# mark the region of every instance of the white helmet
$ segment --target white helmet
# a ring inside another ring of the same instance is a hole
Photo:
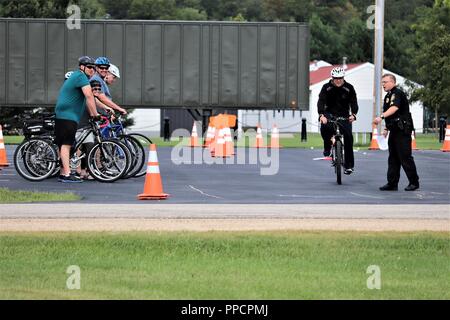
[[[336,67],[332,69],[331,73],[331,77],[336,78],[343,78],[345,75],[345,70],[341,67]]]
[[[120,73],[119,69],[116,65],[112,64],[110,64],[108,71],[112,74],[118,78],[120,78]]]
[[[65,75],[65,80],[67,80],[73,73],[73,71],[68,71]]]

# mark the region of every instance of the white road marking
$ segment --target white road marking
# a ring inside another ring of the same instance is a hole
[[[335,199],[342,198],[339,196],[332,196],[316,195],[318,196],[310,195],[294,195],[296,194],[290,195],[284,195],[282,194],[277,196],[281,197],[285,197],[300,198],[312,198],[321,199],[328,198]]]
[[[224,199],[224,198],[217,196],[208,194],[196,188],[191,185],[189,185],[190,188],[196,191],[197,191],[203,195],[219,199]]]
[[[377,199],[385,199],[382,197],[374,196],[359,194],[354,192],[350,192],[350,194],[360,197],[368,198]]]
[[[328,160],[329,161],[333,159],[330,157],[319,157],[317,158],[313,158],[313,161],[322,160]]]

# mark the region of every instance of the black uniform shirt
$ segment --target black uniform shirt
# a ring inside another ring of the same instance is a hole
[[[323,86],[319,95],[318,105],[318,114],[330,114],[337,117],[347,117],[351,114],[357,114],[358,108],[356,93],[353,86],[347,82],[344,81],[344,83],[340,88],[332,84],[331,80]]]
[[[389,91],[387,93],[384,99],[383,112],[387,111],[391,106],[395,106],[399,108],[394,114],[390,116],[385,118],[386,124],[389,128],[393,122],[397,121],[400,116],[405,116],[409,114],[409,104],[405,93],[401,90],[395,86]]]

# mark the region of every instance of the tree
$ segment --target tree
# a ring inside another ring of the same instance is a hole
[[[310,53],[311,59],[322,60],[327,61],[331,63],[341,63],[342,53],[343,52],[341,35],[334,30],[330,25],[324,23],[321,19],[317,14],[313,14],[310,21],[311,38],[310,47]]]
[[[124,19],[128,18],[128,11],[130,7],[132,0],[116,0],[112,1],[108,0],[99,0],[100,2],[104,7],[106,11],[110,16],[111,18],[116,19]]]
[[[66,18],[66,9],[69,4],[69,0],[0,0],[0,16],[4,17],[19,18]]]
[[[177,20],[192,21],[202,21],[207,20],[207,15],[205,11],[200,11],[197,9],[189,7],[185,7],[181,8],[178,8],[175,13],[175,17],[173,17]]]
[[[419,22],[412,27],[416,32],[418,48],[414,60],[414,64],[418,72],[418,81],[423,87],[419,88],[414,91],[413,98],[422,100],[425,105],[431,108],[435,113],[435,119],[436,129],[438,126],[438,117],[439,113],[445,113],[450,114],[450,8],[450,0],[436,0],[433,8],[420,8],[416,11],[419,16]]]
[[[174,18],[174,14],[176,10],[176,5],[175,0],[132,0],[128,13],[128,17],[132,19],[165,20],[170,20]]]
[[[358,18],[352,18],[342,26],[341,32],[342,42],[342,50],[341,55],[347,57],[349,62],[364,62],[372,60],[373,52],[373,31],[368,29],[365,22]]]

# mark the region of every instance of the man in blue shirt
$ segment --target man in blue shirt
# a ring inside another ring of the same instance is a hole
[[[78,124],[87,106],[90,116],[97,117],[98,115],[92,90],[88,79],[94,74],[95,62],[93,59],[87,56],[79,57],[79,69],[73,72],[67,80],[65,80],[60,90],[56,105],[55,112],[56,116],[55,123],[55,142],[58,146],[60,150],[61,166],[59,181],[64,182],[83,182],[78,178],[71,174],[69,165],[71,148],[74,143]]]
[[[118,111],[123,114],[127,114],[127,111],[115,103],[113,101],[107,84],[105,81],[105,77],[107,76],[109,67],[110,67],[110,62],[108,58],[104,57],[99,57],[95,60],[96,68],[96,72],[90,80],[95,80],[100,82],[102,87],[102,92],[95,97],[99,100],[104,104],[109,107]]]

